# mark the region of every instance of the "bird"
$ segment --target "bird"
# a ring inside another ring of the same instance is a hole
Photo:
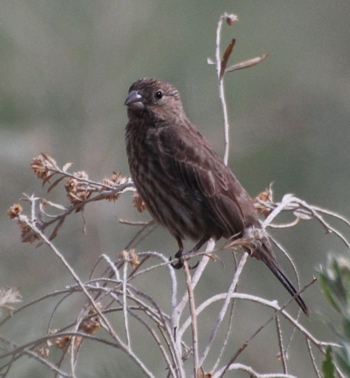
[[[178,90],[172,85],[165,81],[153,78],[141,78],[131,85],[124,104],[127,108],[128,121],[125,131],[126,150],[131,176],[137,191],[144,202],[150,214],[157,223],[165,227],[176,240],[180,250],[174,256],[180,261],[172,266],[181,268],[184,260],[194,254],[211,238],[217,241],[222,237],[231,240],[254,240],[245,250],[251,256],[264,262],[295,300],[305,314],[309,316],[309,309],[276,259],[268,237],[262,226],[252,199],[229,168],[214,150],[209,142],[186,116]],[[187,239],[197,242],[192,250],[186,252],[182,242]]]

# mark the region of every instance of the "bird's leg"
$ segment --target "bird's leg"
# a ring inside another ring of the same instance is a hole
[[[178,245],[179,249],[177,253],[175,254],[175,258],[176,258],[179,260],[175,263],[173,263],[171,264],[173,268],[177,269],[181,269],[183,266],[183,262],[182,257],[184,249],[183,246],[182,240],[178,237],[176,237],[176,238]],[[170,259],[171,261],[171,258]]]
[[[171,265],[176,269],[180,269],[183,267],[183,263],[184,259],[188,259],[189,258],[193,255],[197,253],[199,249],[203,246],[203,244],[207,242],[209,238],[207,237],[203,237],[193,248],[193,249],[187,252],[184,252],[183,245],[181,239],[177,238],[176,238],[178,243],[179,249],[179,250],[175,255],[175,256],[178,260],[178,262]],[[194,269],[198,266],[199,262],[192,267],[190,267],[190,269]]]

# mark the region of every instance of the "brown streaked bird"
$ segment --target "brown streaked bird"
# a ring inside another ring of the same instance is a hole
[[[305,314],[309,314],[308,308],[278,263],[272,250],[268,238],[262,228],[253,201],[234,175],[195,126],[186,117],[178,91],[169,83],[152,78],[143,78],[132,84],[125,102],[128,109],[129,122],[126,127],[126,138],[127,152],[131,175],[137,189],[153,218],[160,224],[167,228],[177,241],[179,250],[175,256],[180,260],[174,267],[181,268],[183,259],[190,256],[200,249],[203,244],[211,238],[217,240],[223,237],[229,239],[250,238],[259,234],[258,243],[253,243],[246,251],[252,256],[265,263],[296,301]],[[198,242],[190,252],[184,252],[182,241],[188,238]]]

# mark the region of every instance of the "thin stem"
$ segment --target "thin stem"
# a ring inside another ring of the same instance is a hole
[[[127,302],[127,278],[128,280],[127,273],[128,264],[129,263],[125,262],[123,268],[123,279],[122,283],[123,297],[123,303],[124,323],[126,335],[126,341],[128,349],[131,349],[131,343],[129,329],[128,307]]]
[[[193,289],[191,276],[189,266],[187,261],[184,261],[184,270],[185,272],[187,289],[189,301],[190,313],[192,322],[191,323],[192,336],[193,354],[194,368],[194,372],[193,376],[197,378],[197,372],[199,371],[198,350],[198,335],[197,322],[196,309]]]
[[[221,75],[221,51],[220,53],[221,35],[222,25],[226,17],[226,13],[220,17],[217,28],[216,35],[216,52],[215,56],[219,90],[219,98],[222,106],[224,125],[224,147],[225,147],[223,160],[226,165],[228,164],[229,148],[229,130],[230,126],[229,125],[227,107],[225,98],[224,81],[223,79],[224,75]]]
[[[232,298],[232,294],[236,288],[242,272],[248,258],[248,253],[244,253],[236,270],[231,284],[227,292],[227,295],[220,312],[218,317],[215,323],[210,335],[209,340],[203,353],[199,361],[199,365],[202,366],[206,357],[211,349],[212,345],[214,341],[220,326],[221,325],[230,303]]]

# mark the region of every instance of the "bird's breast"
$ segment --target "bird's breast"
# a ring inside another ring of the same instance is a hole
[[[158,134],[154,132],[143,132],[135,133],[133,129],[132,131],[126,134],[127,152],[131,175],[133,179],[135,186],[146,205],[153,218],[168,229],[171,234],[182,239],[189,238],[194,240],[198,240],[202,238],[204,234],[218,238],[222,236],[222,231],[218,229],[208,218],[207,211],[200,193],[197,193],[186,186],[176,173],[167,167],[166,172],[164,168],[165,165],[163,153],[159,148],[158,138]]]

